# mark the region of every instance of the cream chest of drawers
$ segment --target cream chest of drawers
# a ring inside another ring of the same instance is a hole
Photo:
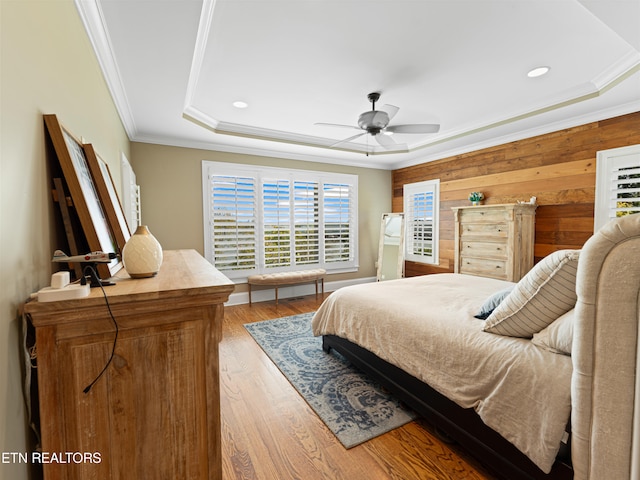
[[[494,278],[516,282],[532,268],[534,257],[535,215],[536,205],[526,204],[502,204],[461,207],[453,207],[455,222],[455,272]]]

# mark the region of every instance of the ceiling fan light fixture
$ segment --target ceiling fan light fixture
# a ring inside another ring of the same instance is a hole
[[[388,125],[389,121],[389,117],[387,113],[383,111],[377,110],[373,110],[361,114],[358,121],[358,125],[362,128],[367,130],[371,128],[375,129],[380,130],[384,128]]]
[[[526,75],[530,78],[534,78],[542,76],[546,74],[550,71],[550,67],[546,66],[540,66],[530,70]]]

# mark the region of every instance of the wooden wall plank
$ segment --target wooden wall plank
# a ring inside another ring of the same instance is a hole
[[[403,211],[403,188],[404,184],[440,178],[440,228],[439,265],[426,265],[414,262],[406,262],[405,269],[406,276],[453,271],[453,206],[468,205],[467,194],[472,191],[484,191],[487,204],[512,203],[521,200],[527,201],[532,195],[537,197],[535,256],[536,261],[557,250],[567,248],[580,248],[593,232],[596,160],[597,152],[640,143],[640,112],[591,123],[509,143],[392,171],[392,208],[395,213]]]

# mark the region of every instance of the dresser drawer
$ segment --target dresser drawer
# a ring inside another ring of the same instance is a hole
[[[463,256],[460,261],[459,273],[469,274],[506,280],[507,278],[507,264],[506,260],[483,258],[476,258]]]
[[[508,226],[504,223],[495,223],[491,224],[487,223],[466,223],[466,222],[460,225],[462,240],[466,237],[478,237],[501,238],[507,239],[508,234]]]
[[[493,242],[471,241],[466,241],[463,238],[461,246],[461,255],[467,257],[490,258],[507,260],[507,247],[506,242]]]
[[[509,222],[512,218],[512,212],[502,209],[492,209],[480,207],[473,208],[465,209],[460,212],[459,222],[464,223],[504,223]]]

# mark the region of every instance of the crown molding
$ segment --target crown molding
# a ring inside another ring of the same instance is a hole
[[[212,117],[193,105],[185,105],[182,117],[217,134],[230,135],[268,141],[323,148],[370,155],[383,155],[409,152],[407,149],[389,149],[376,145],[366,145],[350,142],[346,142],[339,147],[331,147],[336,143],[335,139],[300,134],[221,121]]]
[[[195,93],[205,57],[206,46],[210,31],[216,4],[216,0],[203,0],[192,60],[185,95],[183,115],[191,115],[197,124],[199,110],[192,106],[194,101]]]
[[[593,80],[575,88],[561,93],[538,104],[533,104],[519,112],[514,112],[506,118],[496,118],[487,122],[480,123],[414,147],[409,151],[413,152],[436,146],[501,126],[515,123],[522,120],[576,104],[595,98],[627,79],[632,75],[640,71],[640,53],[633,52],[611,66],[612,68],[604,72]],[[640,101],[625,104],[597,111],[539,127],[525,130],[483,142],[475,143],[459,148],[454,148],[435,156],[442,158],[502,144],[587,123],[630,113],[640,110]],[[416,163],[397,162],[393,168],[403,168],[397,165],[410,166]]]
[[[413,166],[420,164],[497,146],[554,132],[616,117],[633,113],[640,112],[640,100],[582,115],[575,116],[554,122],[545,124],[544,126],[521,130],[517,132],[462,146],[441,151],[435,153],[397,162],[388,167],[393,170]]]
[[[613,107],[549,123],[544,126],[521,130],[517,132],[461,146],[422,155],[413,155],[408,159],[392,163],[378,164],[365,157],[361,161],[356,159],[338,159],[319,155],[287,152],[281,150],[264,148],[235,146],[215,143],[147,135],[137,137],[133,141],[145,143],[222,152],[246,155],[339,165],[386,170],[394,170],[413,166],[513,142],[616,117],[633,113],[640,112],[640,100]]]
[[[370,157],[362,156],[362,160],[353,158],[348,159],[327,157],[320,155],[295,152],[289,152],[275,149],[255,147],[249,147],[223,144],[178,138],[168,138],[163,136],[145,135],[139,135],[131,141],[143,143],[211,151],[263,157],[279,159],[285,159],[326,164],[338,165],[362,168],[367,168],[383,170],[390,170],[389,164],[377,164],[371,161]]]
[[[98,0],[74,0],[75,5],[86,31],[101,69],[108,88],[129,139],[135,138],[137,131],[134,116],[130,106],[121,76],[115,57],[103,13]]]
[[[610,67],[592,80],[592,82],[600,93],[602,93],[620,83],[632,75],[640,70],[640,52],[636,51],[632,51],[627,55],[621,58]]]

